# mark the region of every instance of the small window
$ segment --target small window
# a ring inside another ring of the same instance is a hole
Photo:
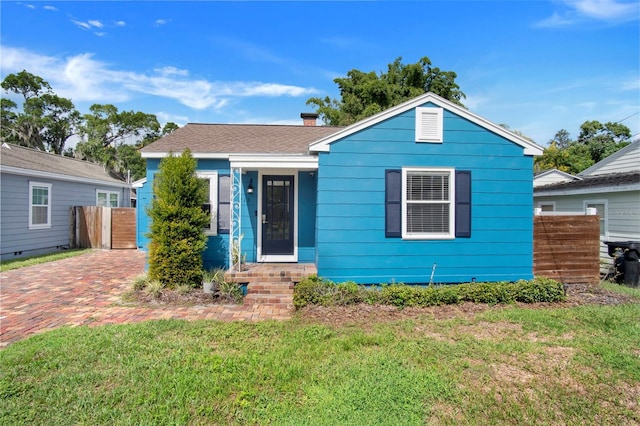
[[[415,129],[416,133],[415,137],[417,142],[443,143],[443,108],[425,107],[418,107],[416,110],[416,118]]]
[[[454,188],[453,169],[420,169],[408,168],[403,170],[402,237],[408,239],[439,239],[454,238],[454,219],[455,215],[454,208]]]
[[[33,182],[29,182],[30,203],[29,208],[29,229],[36,229],[51,228],[51,191],[52,185],[43,183]]]
[[[119,207],[119,193],[111,191],[97,190],[96,192],[97,196],[96,205],[103,207]]]
[[[584,201],[585,212],[587,208],[595,208],[600,221],[600,235],[604,237],[608,235],[607,228],[607,200],[594,200],[590,201]]]
[[[232,178],[228,175],[220,175],[218,181],[218,194],[219,198],[218,203],[218,229],[219,233],[229,233],[230,229],[231,203],[230,205],[231,195],[231,190],[230,183]]]
[[[539,201],[538,206],[542,212],[554,212],[555,210],[555,202],[540,202]]]
[[[198,172],[197,176],[204,180],[207,189],[206,193],[207,197],[202,207],[204,211],[210,214],[210,222],[205,226],[204,230],[207,235],[218,235],[218,212],[217,208],[218,198],[218,175],[216,171],[212,171],[210,172]]]

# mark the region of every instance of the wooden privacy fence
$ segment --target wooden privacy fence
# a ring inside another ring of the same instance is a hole
[[[600,278],[600,268],[599,264],[600,252],[600,227],[599,216],[595,215],[543,215],[534,217],[534,275],[551,278],[566,284],[577,283],[598,283]]]
[[[136,249],[136,215],[135,208],[115,208],[92,206],[76,206],[71,208],[70,219],[70,238],[72,247],[110,249]]]

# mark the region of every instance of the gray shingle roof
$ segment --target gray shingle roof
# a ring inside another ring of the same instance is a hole
[[[640,183],[640,171],[636,172],[618,173],[604,175],[590,176],[583,176],[581,180],[566,182],[561,182],[548,185],[540,186],[534,188],[534,193],[545,192],[563,191],[587,188],[605,187],[635,184]]]
[[[68,176],[76,178],[83,178],[103,181],[109,183],[115,183],[124,184],[123,180],[114,177],[104,170],[102,165],[49,153],[11,144],[3,144],[0,153],[0,165],[3,167],[9,167]]]
[[[176,152],[181,152],[188,147],[193,154],[200,153],[215,153],[244,154],[248,153],[263,154],[307,154],[309,144],[338,131],[342,127],[320,126],[232,124],[204,124],[190,123],[142,149],[142,154]]]

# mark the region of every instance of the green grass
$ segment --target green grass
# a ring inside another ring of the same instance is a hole
[[[73,249],[51,254],[41,255],[10,260],[0,262],[0,271],[2,272],[20,268],[30,266],[32,266],[57,260],[73,257],[84,254],[90,251],[90,249]]]
[[[552,424],[634,424],[640,422],[640,303],[619,306],[546,309],[523,309],[511,306],[474,315],[436,321],[431,314],[393,322],[369,322],[365,325],[347,324],[335,328],[298,317],[286,322],[245,323],[195,322],[168,320],[117,326],[62,328],[12,344],[0,353],[0,424],[258,424],[293,425]]]

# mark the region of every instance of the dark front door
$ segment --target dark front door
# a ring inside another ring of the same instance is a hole
[[[272,176],[264,175],[262,185],[263,190],[262,221],[262,251],[263,255],[292,255],[294,246],[294,176]]]

